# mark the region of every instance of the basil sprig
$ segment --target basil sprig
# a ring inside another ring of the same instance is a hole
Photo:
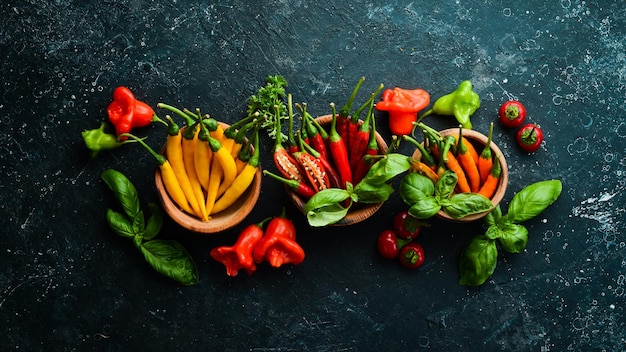
[[[477,286],[481,285],[494,273],[497,262],[497,244],[508,253],[520,253],[526,246],[528,239],[528,229],[519,223],[531,219],[539,214],[559,198],[562,190],[562,183],[558,180],[546,180],[529,185],[516,194],[510,202],[507,215],[503,215],[499,205],[485,217],[485,222],[488,227],[485,234],[473,238],[461,254],[460,263],[460,285]]]
[[[357,202],[364,204],[372,204],[381,203],[387,200],[394,191],[392,186],[388,184],[394,177],[410,169],[411,166],[409,157],[398,153],[390,153],[383,156],[373,164],[365,177],[355,186],[349,185],[345,189],[332,188],[320,191],[310,198],[303,208],[306,215],[308,223],[314,227],[320,227],[336,223],[345,217],[353,204]],[[348,200],[348,206],[342,206],[342,202]]]
[[[433,216],[442,209],[447,214],[454,218],[462,218],[471,215],[491,210],[493,206],[489,199],[484,196],[477,193],[462,193],[454,194],[454,190],[458,180],[457,175],[453,172],[447,169],[435,184],[428,177],[416,172],[408,173],[402,180],[399,187],[401,197],[406,204],[409,205],[409,214],[418,219],[427,219]]]
[[[155,203],[148,203],[148,209],[151,213],[146,223],[144,214],[140,207],[139,197],[135,187],[125,175],[118,171],[111,169],[107,169],[102,173],[101,178],[113,192],[121,205],[123,213],[108,208],[106,214],[107,222],[112,230],[120,236],[132,239],[135,245],[142,253],[147,262],[158,272],[186,286],[195,285],[199,282],[199,278],[196,265],[191,256],[181,244],[175,241],[154,239],[160,231],[163,223],[163,217],[161,209]]]

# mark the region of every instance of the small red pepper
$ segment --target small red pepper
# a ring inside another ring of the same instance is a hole
[[[419,243],[415,242],[411,242],[401,247],[399,255],[399,259],[402,265],[408,268],[413,269],[420,267],[423,263],[425,258],[423,247]]]
[[[410,215],[408,211],[404,210],[406,211],[402,211],[395,216],[393,222],[393,228],[396,233],[398,237],[408,240],[413,240],[418,236],[421,231],[421,227],[424,223],[418,219]]]
[[[417,121],[417,113],[428,106],[430,102],[430,95],[427,91],[418,88],[411,90],[396,87],[392,89],[386,89],[382,94],[382,100],[376,104],[376,109],[380,111],[387,111],[389,114],[389,126],[392,133],[396,135],[409,135],[414,129],[413,123]]]
[[[294,265],[298,265],[304,260],[305,256],[304,250],[296,241],[296,229],[293,223],[285,215],[285,209],[283,209],[282,215],[272,218],[266,227],[265,234],[261,240],[259,240],[253,252],[253,257],[256,264],[260,263],[264,260],[268,261],[272,267],[280,267],[281,265],[290,263]]]
[[[123,133],[129,133],[132,129],[146,126],[150,124],[155,114],[153,109],[145,103],[136,99],[133,93],[127,87],[121,86],[115,89],[113,93],[113,100],[107,107],[108,120],[114,125],[118,136]],[[120,139],[124,140],[127,139],[123,137]]]
[[[256,265],[254,261],[253,252],[254,248],[262,238],[264,234],[263,229],[264,224],[272,218],[267,218],[259,223],[250,225],[243,229],[238,238],[237,242],[232,246],[223,246],[214,248],[210,252],[210,256],[215,260],[224,264],[226,268],[227,275],[232,277],[237,275],[240,269],[244,269],[250,276],[256,269]]]
[[[335,105],[331,102],[332,116],[332,120],[329,135],[329,150],[337,172],[340,178],[342,188],[345,189],[347,183],[352,183],[352,172],[349,161],[349,156],[346,147],[345,141],[337,131],[337,125],[338,117],[335,110]]]

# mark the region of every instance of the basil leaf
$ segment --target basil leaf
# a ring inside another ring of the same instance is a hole
[[[178,242],[171,240],[152,240],[142,244],[140,248],[147,262],[158,272],[184,285],[195,285],[199,282],[197,268],[192,258],[183,246]]]
[[[366,182],[373,185],[386,183],[394,177],[410,169],[411,167],[410,158],[405,155],[396,153],[389,153],[371,166],[369,171],[361,182]]]
[[[431,196],[423,196],[425,197],[417,201],[409,207],[408,211],[410,215],[418,219],[427,219],[435,215],[441,208],[441,207],[435,198]]]
[[[311,210],[307,211],[306,215],[309,225],[316,227],[321,227],[336,223],[345,217],[348,212],[349,207],[345,208],[336,202],[335,204],[329,205]]]
[[[491,226],[495,225],[499,221],[502,216],[502,212],[499,203],[484,219],[487,226]]]
[[[133,225],[133,231],[137,234],[143,234],[145,230],[145,219],[143,213],[143,211],[141,211],[134,217],[132,227]]]
[[[560,180],[549,180],[542,181],[529,185],[516,194],[511,201],[506,217],[508,222],[519,223],[530,219],[538,215],[556,200],[559,196],[562,190],[562,185]]]
[[[402,178],[399,187],[400,196],[406,204],[410,206],[426,196],[432,196],[434,193],[434,184],[429,178],[416,172],[411,172]]]
[[[113,169],[107,169],[102,173],[101,178],[113,192],[117,199],[118,199],[129,218],[134,219],[140,211],[140,203],[136,189],[127,177],[120,172]]]
[[[482,195],[477,193],[460,193],[452,195],[449,201],[442,204],[444,212],[454,218],[462,218],[471,215],[487,211],[493,208],[493,206],[489,199]]]
[[[435,185],[435,189],[434,193],[436,198],[439,200],[444,200],[450,197],[453,192],[458,181],[457,175],[452,171],[446,170],[440,178]]]
[[[151,212],[151,216],[149,218],[145,228],[144,235],[144,240],[150,240],[154,238],[160,232],[163,222],[163,217],[161,209],[154,203],[149,203],[148,206]]]
[[[135,232],[131,221],[126,215],[112,210],[107,208],[106,218],[110,228],[117,234],[123,237],[131,238],[135,236]]]
[[[466,248],[462,252],[460,260],[460,285],[478,286],[481,285],[492,275],[495,270],[497,262],[497,249],[495,241],[484,236],[480,235],[472,239]]]
[[[373,185],[366,182],[360,182],[354,189],[353,195],[357,195],[357,199],[352,201],[357,201],[366,204],[381,203],[387,200],[394,191],[392,186],[386,183],[378,185]]]
[[[499,239],[501,247],[505,250],[510,253],[519,253],[523,251],[528,241],[528,232],[527,228],[522,225],[510,223],[504,228],[502,228],[502,235]]]
[[[304,212],[307,213],[312,210],[317,209],[342,202],[350,197],[350,193],[345,190],[337,188],[329,188],[318,192],[312,197],[308,200],[304,207]]]

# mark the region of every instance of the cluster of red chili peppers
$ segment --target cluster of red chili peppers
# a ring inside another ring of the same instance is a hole
[[[374,113],[374,98],[383,88],[382,83],[365,103],[352,113],[351,107],[364,78],[361,78],[345,105],[337,113],[335,105],[331,103],[332,115],[331,123],[321,122],[313,118],[306,110],[306,105],[296,104],[302,114],[301,128],[294,138],[293,127],[293,115],[290,108],[288,137],[284,146],[281,134],[280,119],[276,119],[277,136],[273,153],[273,159],[280,176],[264,170],[264,174],[283,182],[300,197],[307,199],[322,190],[330,188],[346,188],[348,183],[355,185],[362,180],[375,160],[365,157],[378,155],[380,150],[376,136]],[[369,107],[368,111],[364,119],[359,116]]]
[[[377,249],[380,255],[387,259],[398,259],[403,266],[412,269],[420,267],[423,263],[425,259],[423,247],[415,240],[421,231],[422,223],[417,219],[411,216],[407,210],[399,213],[394,217],[393,224],[393,229],[383,230],[379,235],[377,239]]]
[[[265,261],[276,268],[289,263],[296,265],[302,263],[305,257],[305,253],[301,246],[296,242],[296,230],[294,224],[285,215],[285,209],[280,216],[266,218],[258,223],[249,225],[242,230],[235,244],[231,246],[220,246],[211,250],[210,255],[213,259],[224,264],[228,276],[236,276],[240,270],[245,270],[249,276],[256,270],[257,265]]]

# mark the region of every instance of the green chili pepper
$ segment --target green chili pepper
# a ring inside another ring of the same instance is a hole
[[[105,129],[108,123],[102,122],[99,128],[90,130],[86,130],[81,133],[86,146],[91,152],[91,157],[95,157],[102,151],[110,150],[115,149],[131,141],[120,141],[115,134],[107,133],[106,134]]]
[[[471,129],[472,127],[470,120],[470,116],[480,107],[480,99],[477,93],[472,90],[472,83],[468,80],[466,80],[461,82],[457,88],[452,92],[437,99],[431,108],[424,113],[420,118],[420,120],[432,113],[445,116],[454,116],[461,125],[466,129]]]

